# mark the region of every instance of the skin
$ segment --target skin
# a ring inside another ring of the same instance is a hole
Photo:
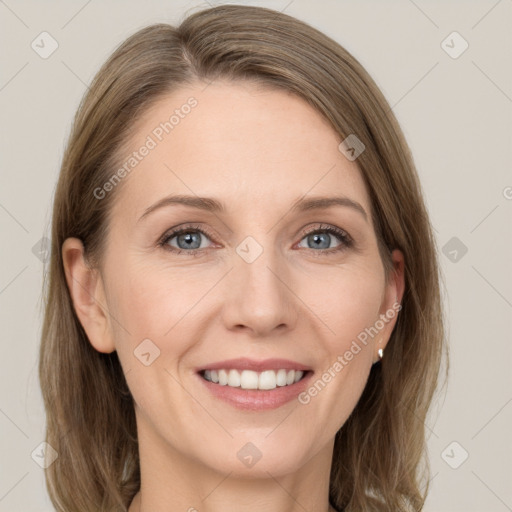
[[[276,357],[298,361],[313,368],[315,380],[350,348],[352,341],[403,297],[403,254],[396,249],[392,254],[395,270],[386,281],[370,213],[371,203],[356,161],[351,162],[337,149],[341,140],[324,118],[304,101],[288,92],[266,89],[247,82],[215,82],[207,86],[201,82],[164,97],[145,113],[127,147],[137,151],[157,125],[194,95],[199,104],[118,185],[105,252],[99,270],[89,268],[84,261],[82,242],[70,237],[63,245],[63,258],[70,292],[79,318],[95,350],[108,353],[116,349],[135,402],[141,464],[142,486],[128,510],[155,511],[244,512],[258,510],[268,512],[329,511],[328,486],[335,435],[353,410],[365,386],[372,364],[378,360],[378,348],[385,348],[396,321],[396,315],[306,406],[294,400],[277,409],[265,411],[242,411],[210,395],[194,371],[200,365],[242,356],[260,359]],[[214,213],[182,205],[166,206],[139,220],[147,208],[171,193],[213,197],[225,203],[227,211]],[[202,245],[195,258],[186,244],[175,237],[167,244],[184,251],[181,255],[158,246],[158,241],[167,230],[193,222],[210,231],[213,237],[195,232]],[[291,204],[303,197],[343,195],[361,204],[368,219],[355,209],[343,206],[292,213]],[[319,249],[303,230],[324,224],[346,230],[355,246],[327,254],[344,243],[335,235],[322,231],[324,244]],[[147,367],[134,356],[134,350],[147,337],[159,348],[161,354]],[[235,248],[250,235],[264,250],[251,264],[239,256]],[[249,441],[261,452],[261,459],[250,468],[241,463],[236,454]]]

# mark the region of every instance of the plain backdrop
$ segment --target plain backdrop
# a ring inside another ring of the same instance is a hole
[[[512,138],[512,4],[511,0],[453,1],[400,0],[392,1],[335,1],[279,0],[247,3],[275,8],[309,23],[341,43],[365,66],[386,96],[402,126],[416,162],[437,239],[445,284],[445,307],[449,325],[451,370],[445,393],[439,395],[428,425],[432,477],[426,512],[504,512],[512,510],[512,268]],[[44,252],[43,236],[48,236],[52,198],[64,147],[78,103],[101,64],[120,42],[138,29],[155,22],[179,23],[186,13],[209,5],[198,1],[28,1],[0,0],[0,102],[2,115],[0,125],[0,212],[1,248],[0,285],[1,378],[0,409],[0,512],[53,511],[44,486],[44,471],[37,463],[37,454],[44,437],[44,416],[37,371],[42,315],[40,311]]]

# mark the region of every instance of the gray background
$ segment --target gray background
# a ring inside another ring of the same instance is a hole
[[[428,425],[433,486],[425,510],[429,512],[503,512],[512,509],[512,374],[511,370],[512,294],[512,178],[511,169],[512,95],[511,0],[429,2],[425,0],[375,1],[333,1],[279,0],[247,3],[280,9],[319,28],[347,48],[364,65],[382,89],[402,125],[416,161],[437,238],[446,287],[445,291],[451,355],[451,372],[445,392],[439,394]],[[198,1],[28,1],[0,0],[0,33],[2,53],[0,75],[1,134],[0,223],[2,242],[0,274],[1,383],[0,406],[0,511],[52,511],[44,486],[44,470],[36,463],[44,432],[44,412],[38,383],[37,364],[42,315],[40,310],[44,252],[40,240],[47,234],[51,202],[64,146],[76,107],[94,74],[116,45],[137,29],[154,22],[178,23],[188,9],[208,5]],[[40,41],[44,30],[59,44],[55,53],[43,59],[31,46],[33,41],[48,52],[51,40]],[[459,56],[465,40],[470,46]]]

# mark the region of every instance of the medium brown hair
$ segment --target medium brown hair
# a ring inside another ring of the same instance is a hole
[[[421,475],[428,479],[429,467],[426,455],[425,421],[437,384],[445,340],[437,250],[414,163],[398,122],[378,87],[358,61],[334,40],[295,18],[267,8],[226,4],[194,13],[176,27],[159,23],[138,31],[119,46],[96,75],[77,112],[63,160],[54,199],[50,259],[45,292],[45,314],[40,353],[39,374],[47,418],[46,440],[60,455],[46,470],[47,489],[57,511],[125,511],[141,485],[134,405],[116,351],[108,354],[97,352],[89,342],[75,312],[65,278],[61,249],[66,237],[81,238],[90,266],[100,265],[114,198],[118,196],[120,186],[99,201],[93,190],[107,182],[119,163],[123,146],[130,137],[130,127],[159,99],[186,85],[218,79],[245,80],[294,92],[323,115],[342,139],[354,133],[366,147],[356,160],[368,190],[379,249],[387,275],[392,271],[390,252],[396,248],[403,252],[405,261],[405,289],[401,310],[382,361],[373,365],[365,389],[353,412],[336,435],[330,480],[330,503],[339,510],[393,512],[422,510],[429,483],[422,490]]]

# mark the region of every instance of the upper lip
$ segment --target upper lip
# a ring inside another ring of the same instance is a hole
[[[249,370],[260,372],[267,370],[279,370],[279,369],[308,371],[312,368],[292,360],[275,358],[262,360],[257,360],[246,358],[236,358],[207,364],[207,365],[197,368],[198,372],[206,370],[234,369]]]

